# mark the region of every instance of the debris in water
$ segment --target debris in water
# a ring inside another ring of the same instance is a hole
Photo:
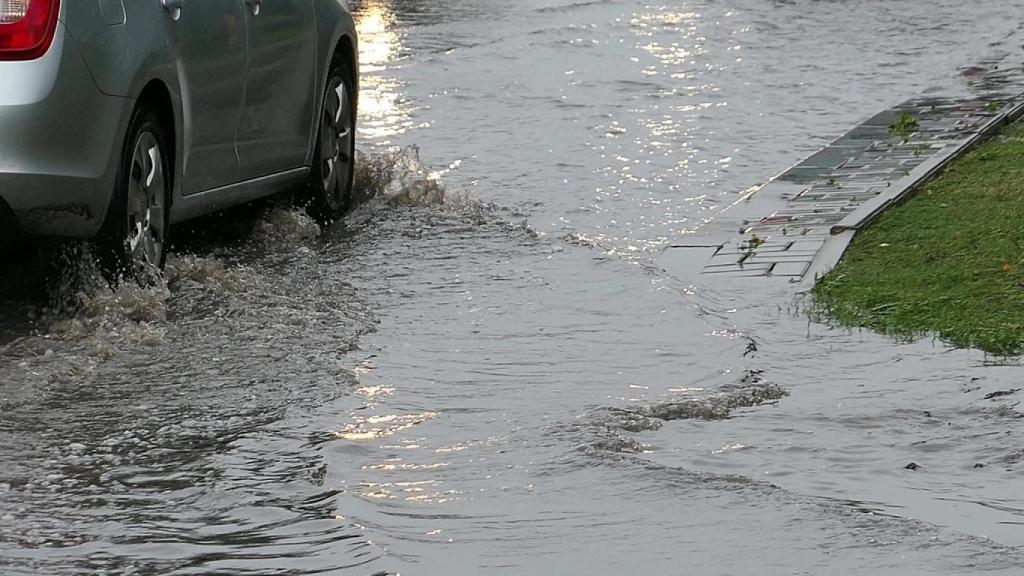
[[[757,343],[752,337],[746,336],[747,344],[743,356],[746,357],[749,355],[755,354],[758,350]]]
[[[1019,387],[1014,389],[1002,390],[991,392],[983,397],[987,400],[1005,396],[1011,395],[1021,390]]]

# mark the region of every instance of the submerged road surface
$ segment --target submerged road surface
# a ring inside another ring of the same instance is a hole
[[[844,2],[736,0],[651,4],[629,0],[355,0],[362,52],[360,207],[322,233],[304,215],[273,203],[208,219],[183,232],[163,286],[110,291],[96,281],[90,255],[74,246],[5,266],[0,285],[0,573],[144,575],[369,574],[1020,574],[1024,567],[1024,433],[1018,368],[932,341],[904,342],[815,323],[786,287],[677,279],[652,263],[669,241],[705,226],[746,190],[786,168],[880,109],[918,94],[966,95],[971,89],[960,69],[995,55],[1016,66],[1024,63],[1023,1],[966,3],[949,0]]]

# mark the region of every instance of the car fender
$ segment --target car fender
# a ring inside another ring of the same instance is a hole
[[[98,89],[105,94],[127,98],[118,128],[118,142],[123,142],[128,123],[138,98],[151,82],[158,81],[166,88],[171,101],[174,124],[173,129],[175,144],[175,174],[180,174],[183,145],[188,139],[187,120],[183,114],[183,98],[188,96],[182,92],[183,77],[167,38],[167,27],[174,24],[157,2],[124,2],[124,20],[118,23],[105,15],[101,2],[65,2],[61,17],[69,33],[73,38]],[[121,146],[116,146],[111,159],[114,171],[120,159]],[[181,194],[175,178],[175,190],[171,196],[172,204]]]

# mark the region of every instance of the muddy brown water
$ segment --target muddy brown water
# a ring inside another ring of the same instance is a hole
[[[179,243],[162,286],[109,291],[96,281],[91,259],[76,246],[61,247],[59,272],[24,249],[5,255],[0,315],[0,574],[622,574],[1019,574],[1024,567],[1024,441],[1018,393],[985,397],[1020,385],[1020,366],[925,339],[906,343],[814,322],[786,285],[676,279],[655,267],[655,256],[673,237],[717,224],[716,215],[744,191],[786,168],[884,106],[917,94],[967,94],[971,89],[959,69],[995,55],[1024,65],[1023,2],[776,1],[669,2],[534,0],[364,0],[353,3],[361,34],[362,63],[360,205],[343,221],[323,231],[278,201],[196,223]]]

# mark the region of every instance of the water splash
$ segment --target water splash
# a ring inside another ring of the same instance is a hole
[[[445,204],[448,199],[448,193],[440,178],[440,173],[430,170],[421,159],[419,147],[412,145],[391,152],[367,154],[357,151],[354,187],[358,199],[366,200],[377,197],[383,198],[392,205],[407,206],[435,206]]]
[[[292,249],[309,243],[317,239],[322,232],[321,228],[303,209],[294,207],[273,207],[262,215],[256,222],[251,234],[251,241],[259,248],[264,251],[279,251],[283,249]]]
[[[454,161],[447,169],[435,170],[423,163],[418,146],[409,146],[394,151],[381,153],[363,153],[358,151],[354,185],[354,200],[359,207],[347,218],[348,224],[357,225],[369,221],[394,229],[395,233],[407,236],[421,236],[428,229],[443,229],[451,231],[467,227],[475,228],[493,226],[513,234],[533,238],[544,236],[524,219],[524,214],[516,210],[479,200],[464,189],[450,186],[441,177],[459,163]]]
[[[59,278],[51,292],[51,305],[42,313],[49,326],[49,337],[61,339],[77,339],[93,336],[118,336],[149,344],[160,342],[161,331],[152,329],[152,324],[167,320],[167,300],[170,294],[165,282],[160,280],[148,286],[126,281],[113,285],[107,281],[88,243],[66,246],[58,255]]]

